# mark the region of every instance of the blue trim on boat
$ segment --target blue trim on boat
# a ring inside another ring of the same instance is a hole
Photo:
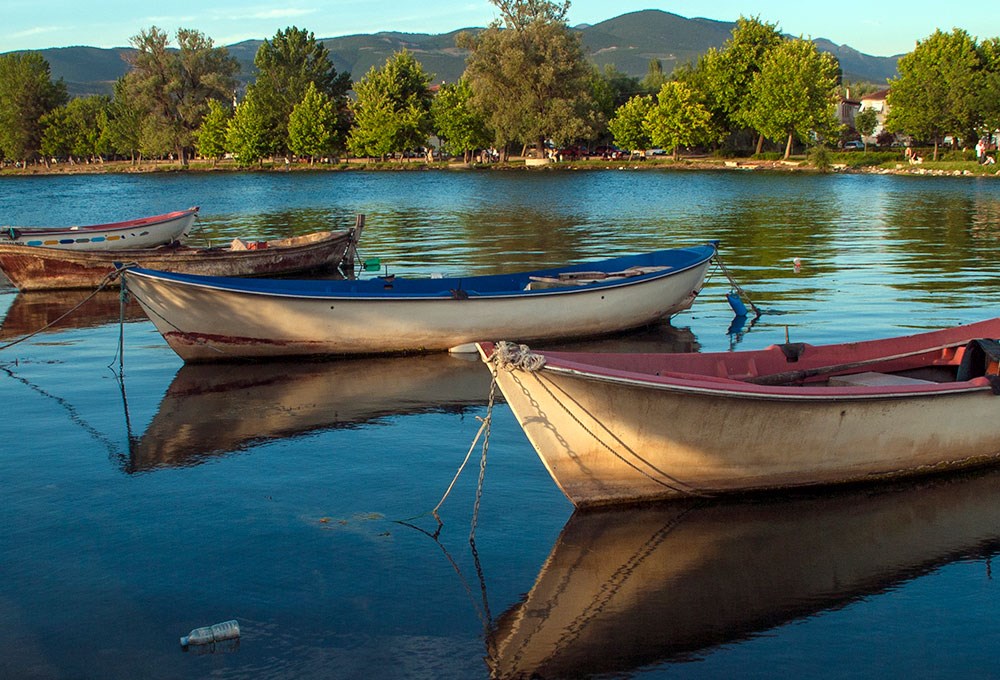
[[[196,286],[249,294],[308,298],[437,299],[458,297],[528,297],[574,293],[601,288],[619,287],[671,276],[701,265],[710,259],[717,252],[714,244],[663,250],[596,261],[582,262],[539,270],[495,275],[442,278],[407,278],[399,276],[381,277],[363,280],[312,280],[256,279],[205,276],[172,273],[140,268],[126,269],[125,276],[135,275]],[[570,282],[563,286],[533,290],[525,290],[532,277],[557,277],[561,274],[580,272],[616,273],[632,268],[667,267],[660,270],[640,275],[597,281],[583,285]]]

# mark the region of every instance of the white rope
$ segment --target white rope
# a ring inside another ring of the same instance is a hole
[[[510,371],[517,369],[529,372],[535,372],[544,367],[546,361],[544,356],[531,352],[529,346],[505,341],[498,341],[495,346],[494,351],[489,361],[498,368]]]

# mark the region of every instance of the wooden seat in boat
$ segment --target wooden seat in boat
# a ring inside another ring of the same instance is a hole
[[[933,384],[931,381],[890,374],[875,372],[863,372],[861,373],[831,377],[828,382],[829,386],[849,387],[854,386],[904,386],[922,384]]]

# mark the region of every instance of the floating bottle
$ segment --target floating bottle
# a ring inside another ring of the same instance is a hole
[[[193,630],[186,636],[180,637],[180,644],[183,646],[208,644],[219,641],[239,638],[240,632],[238,621],[231,620],[209,626],[197,628]]]

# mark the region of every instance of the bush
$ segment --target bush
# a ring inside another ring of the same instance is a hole
[[[821,144],[809,150],[808,158],[811,164],[818,169],[825,172],[829,170],[832,164],[831,159],[831,154],[825,146]]]

